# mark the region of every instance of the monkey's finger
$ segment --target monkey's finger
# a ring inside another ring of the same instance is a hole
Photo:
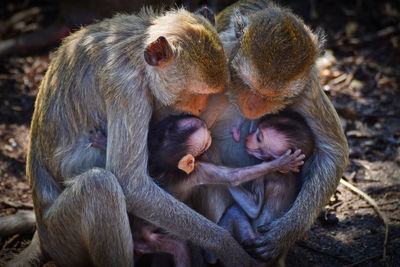
[[[299,149],[298,149],[293,153],[294,156],[298,156],[303,152]]]
[[[276,258],[273,255],[273,250],[271,249],[269,250],[268,250],[261,254],[257,257],[258,259],[264,261],[262,262],[267,262],[273,259],[274,258]]]
[[[257,259],[267,262],[275,258],[280,254],[279,251],[278,247],[274,245],[274,242],[267,242],[267,244],[261,247],[252,249],[248,251],[250,255],[251,255]]]
[[[266,236],[259,236],[261,237],[252,238],[254,239],[249,239],[242,241],[242,245],[246,248],[246,250],[254,249],[262,247],[264,247],[268,242],[267,238],[264,237]]]
[[[286,151],[284,155],[285,156],[286,156],[290,155],[292,151],[290,150],[292,149],[290,149]]]
[[[262,225],[257,228],[257,232],[260,233],[265,233],[271,230],[272,228],[270,224],[265,224],[263,225]]]
[[[305,154],[300,154],[297,158],[297,160],[301,160],[305,158]]]
[[[296,167],[304,165],[304,161],[299,161],[297,162],[296,163]]]
[[[241,242],[241,244],[245,249],[246,247],[246,251],[248,251],[256,247],[257,247],[261,246],[260,241],[262,241],[258,238],[253,238],[255,239],[247,239]]]
[[[274,254],[275,248],[271,247],[273,246],[266,246],[247,250],[247,251],[250,255],[256,259],[266,262],[272,259]]]

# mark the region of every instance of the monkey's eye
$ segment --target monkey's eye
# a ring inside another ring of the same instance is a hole
[[[258,131],[258,133],[256,135],[257,142],[261,143],[263,139],[263,136],[261,131]]]

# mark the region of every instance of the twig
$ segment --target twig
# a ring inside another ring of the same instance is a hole
[[[341,83],[346,80],[347,76],[347,74],[343,74],[334,79],[329,81],[328,84],[330,86],[334,86],[340,83]]]
[[[8,236],[16,234],[21,234],[30,233],[34,232],[35,228],[35,223],[36,221],[34,211],[30,210],[19,210],[16,214],[0,217],[0,236]]]
[[[390,201],[378,204],[381,206],[388,205],[397,204],[400,202],[397,200],[393,200],[395,201]]]
[[[391,217],[389,218],[393,221],[397,221],[400,222],[400,219],[396,217]]]
[[[26,208],[33,209],[33,205],[32,203],[28,203],[18,202],[11,201],[8,199],[2,199],[1,198],[0,203],[5,205],[8,206],[15,208]]]
[[[372,260],[376,258],[380,257],[380,255],[374,255],[376,256],[369,257],[355,263],[354,263],[347,265],[342,266],[344,267],[351,267],[356,266],[367,261]]]
[[[370,162],[363,160],[353,159],[352,161],[359,164],[363,167],[368,170],[372,170],[372,167]]]
[[[371,197],[361,190],[343,179],[342,178],[339,182],[348,188],[352,191],[356,193],[367,201],[374,209],[381,218],[383,220],[385,227],[385,235],[383,247],[383,255],[382,255],[384,264],[386,261],[386,252],[388,239],[389,227],[389,222],[387,217],[382,212],[375,200],[371,198]]]
[[[2,247],[1,251],[2,250],[4,250],[7,246],[11,244],[21,235],[18,234],[16,234],[14,235],[6,241]]]
[[[344,203],[343,201],[338,201],[338,202],[330,206],[332,209],[335,209]]]
[[[380,180],[371,179],[361,178],[357,178],[356,181],[359,182],[365,182],[367,183],[372,182],[370,183],[375,182],[380,182]]]

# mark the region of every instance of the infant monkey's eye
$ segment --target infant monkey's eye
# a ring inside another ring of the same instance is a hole
[[[263,138],[261,131],[256,134],[257,142],[261,143]]]

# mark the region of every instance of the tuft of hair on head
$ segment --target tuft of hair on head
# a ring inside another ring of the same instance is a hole
[[[314,34],[317,38],[318,40],[318,56],[323,56],[325,53],[326,38],[326,34],[324,30],[320,27],[318,26],[315,31]]]
[[[241,41],[241,54],[250,59],[250,64],[260,73],[269,75],[259,75],[259,82],[261,86],[275,88],[279,85],[285,85],[289,81],[293,81],[299,78],[310,70],[314,63],[318,53],[318,39],[304,23],[302,19],[292,13],[289,9],[272,7],[271,8],[260,10],[250,17],[250,23]]]

